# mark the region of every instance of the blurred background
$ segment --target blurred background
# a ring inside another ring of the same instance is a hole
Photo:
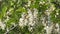
[[[0,0],[0,34],[60,34],[60,0]]]

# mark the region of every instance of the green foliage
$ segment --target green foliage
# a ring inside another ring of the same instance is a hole
[[[3,2],[0,4],[1,6],[0,6],[0,18],[6,24],[6,27],[5,30],[2,30],[0,29],[0,34],[6,33],[5,32],[7,28],[11,28],[12,27],[12,23],[15,23],[15,24],[20,24],[18,23],[20,18],[21,18],[22,13],[27,13],[28,11],[27,9],[30,9],[33,10],[35,8],[38,9],[38,18],[41,19],[40,17],[44,16],[45,17],[46,14],[45,14],[46,10],[47,10],[52,8],[50,8],[53,3],[54,6],[56,9],[52,11],[52,10],[50,11],[51,12],[50,15],[51,17],[50,18],[52,23],[53,22],[53,23],[59,23],[60,24],[60,0],[53,0],[54,1],[50,0],[50,4],[48,0],[29,0],[29,1],[31,1],[31,3],[30,6],[27,6],[28,5],[28,0],[2,0],[2,1],[0,1],[0,2]],[[31,32],[28,30],[28,26],[26,26],[22,28],[19,25],[9,32],[8,32],[8,34],[18,34],[21,33],[21,34],[31,34],[32,32]],[[43,30],[44,27],[43,25],[41,25],[40,24],[36,26],[36,28],[35,28],[37,30],[36,32],[33,29],[34,33],[36,34],[37,32],[38,34],[41,33],[42,30]],[[59,13],[59,15],[56,15],[57,12]],[[7,16],[10,18],[7,20]],[[7,14],[7,12],[10,12]],[[5,22],[6,19],[7,21]],[[58,1],[56,2],[56,1]],[[39,3],[41,3],[39,4]],[[27,7],[26,6],[27,6]]]

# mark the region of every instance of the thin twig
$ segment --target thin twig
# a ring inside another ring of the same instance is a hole
[[[10,29],[10,30],[5,32],[4,34],[6,34],[12,30],[17,26],[19,25],[15,25],[15,26]]]

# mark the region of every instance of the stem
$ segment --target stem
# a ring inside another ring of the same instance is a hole
[[[5,34],[9,33],[9,32],[15,28],[15,27],[19,25],[16,25],[9,30],[4,33]]]

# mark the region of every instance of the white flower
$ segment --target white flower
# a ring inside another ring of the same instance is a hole
[[[33,26],[35,24],[31,22],[27,25]]]
[[[7,33],[9,31],[8,27],[7,29]]]
[[[0,25],[3,30],[4,30],[6,25],[0,20]]]
[[[25,13],[24,12],[21,16],[23,17],[20,17],[24,19],[25,17]]]
[[[55,14],[55,19],[57,17]]]
[[[28,1],[28,6],[30,6],[31,2],[32,1]]]
[[[54,11],[55,9],[54,5],[51,5],[50,9],[52,10],[49,11]]]
[[[56,14],[57,15],[59,15],[58,11]]]
[[[21,17],[19,21],[22,22],[23,22],[24,19],[22,18]]]
[[[19,26],[23,27],[25,25],[23,23],[19,23]]]
[[[24,23],[25,21],[24,25],[27,25],[28,21],[26,18],[25,20]]]
[[[32,12],[29,8],[28,10],[28,13],[29,17],[32,16]]]
[[[34,18],[37,18],[38,11],[35,7],[34,10]]]
[[[43,5],[45,2],[43,1],[41,1],[38,3]]]
[[[9,11],[6,13],[9,14],[11,12]]]
[[[5,24],[1,24],[1,28],[4,30],[6,25]]]
[[[34,28],[30,27],[27,29],[32,32],[32,29]]]
[[[42,4],[41,0],[39,4]]]
[[[19,26],[24,26],[24,23],[22,22],[24,22],[22,18],[20,18],[19,22]]]
[[[9,16],[5,16],[8,18],[3,22],[7,22],[9,20]]]
[[[57,27],[56,31],[58,32],[59,30],[59,24],[57,22],[56,27]]]

